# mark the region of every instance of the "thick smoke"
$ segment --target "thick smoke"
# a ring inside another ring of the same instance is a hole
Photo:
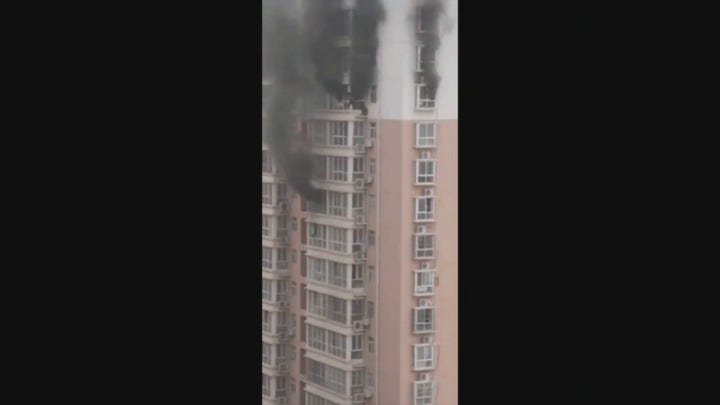
[[[345,96],[350,98],[355,109],[361,109],[365,115],[367,110],[363,102],[374,80],[378,42],[377,29],[385,14],[379,0],[357,0],[354,11],[340,9],[338,0],[301,0],[295,4],[304,5],[304,13],[294,9],[288,0],[263,0],[263,72],[272,80],[272,90],[266,110],[267,114],[266,130],[268,139],[280,169],[284,172],[291,186],[305,198],[316,202],[320,202],[321,192],[312,186],[311,179],[315,169],[312,156],[302,142],[302,131],[298,124],[303,118],[303,109],[308,109],[314,99],[317,85],[340,102]],[[349,71],[349,88],[344,74]],[[302,22],[292,16],[303,15]]]
[[[285,174],[290,185],[303,197],[312,201],[320,201],[320,191],[314,188],[310,181],[314,168],[312,157],[301,143],[301,130],[297,127],[301,119],[301,111],[304,99],[309,99],[313,86],[312,80],[307,77],[306,54],[299,22],[290,17],[290,9],[274,6],[276,2],[263,1],[263,73],[268,75],[272,83],[272,88],[267,110],[266,131],[270,146],[281,171]]]
[[[307,27],[311,60],[315,68],[315,78],[325,91],[339,101],[344,97],[349,96],[354,107],[366,111],[364,103],[374,80],[377,50],[379,41],[377,32],[379,24],[384,18],[384,10],[379,0],[357,0],[353,11],[338,8],[339,2],[332,0],[307,0],[305,14]],[[343,73],[346,69],[350,72],[349,89],[344,80]],[[338,42],[342,42],[344,38],[348,40],[347,46],[338,46]]]
[[[425,31],[419,34],[424,45],[425,45],[424,56],[435,55],[440,46],[440,16],[445,13],[444,0],[427,0],[423,2],[421,14],[419,17],[422,21]],[[424,78],[427,85],[430,97],[435,98],[436,92],[441,78],[437,70],[437,60],[436,63],[427,65],[424,71]]]

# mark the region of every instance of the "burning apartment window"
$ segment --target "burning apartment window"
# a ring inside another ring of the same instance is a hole
[[[435,108],[435,98],[430,96],[430,89],[426,84],[422,83],[417,85],[416,90],[416,109],[421,110],[431,110]]]
[[[430,6],[423,7],[418,7],[416,10],[416,25],[418,33],[432,33],[437,32],[438,22],[438,15],[437,11],[434,7]]]
[[[416,47],[416,70],[419,72],[426,72],[434,70],[437,60],[437,52],[438,51],[424,45],[420,45]]]

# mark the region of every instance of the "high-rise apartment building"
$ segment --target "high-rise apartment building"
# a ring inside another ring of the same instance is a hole
[[[315,113],[303,124],[305,135],[312,140],[317,173],[314,184],[323,191],[321,204],[303,200],[284,179],[267,144],[262,147],[262,392],[264,404],[323,405],[458,405],[457,192],[458,119],[457,114],[457,0],[445,0],[445,19],[456,25],[428,23],[423,17],[422,2],[415,0],[384,0],[385,17],[380,26],[376,81],[366,101],[366,115],[347,102],[321,93]],[[433,98],[428,91],[423,72],[434,66],[442,80]],[[440,29],[441,45],[433,56],[424,51],[427,32]],[[355,1],[338,1],[347,12],[350,25]],[[347,46],[347,41],[338,41],[338,47]]]

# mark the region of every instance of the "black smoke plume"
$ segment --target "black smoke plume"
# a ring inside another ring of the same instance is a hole
[[[263,0],[263,73],[269,76],[272,83],[268,105],[265,106],[267,114],[265,129],[269,143],[280,169],[286,176],[290,185],[304,198],[313,201],[320,201],[320,191],[313,187],[311,183],[314,166],[312,158],[308,150],[302,146],[301,131],[298,125],[302,118],[303,100],[308,99],[314,85],[306,73],[306,53],[299,22],[290,17],[290,10],[272,1]]]
[[[420,18],[425,29],[423,33],[418,33],[423,44],[425,45],[424,56],[431,55],[435,55],[440,46],[440,16],[445,12],[443,0],[426,0],[421,8],[421,15],[415,18]],[[430,97],[434,99],[441,78],[437,70],[437,61],[433,64],[427,64],[423,73]]]

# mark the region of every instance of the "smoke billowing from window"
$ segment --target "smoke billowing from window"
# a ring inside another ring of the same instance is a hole
[[[433,60],[440,46],[440,17],[444,14],[445,10],[444,0],[424,0],[416,11],[415,19],[416,21],[418,34],[424,47],[424,51],[426,55],[432,55]],[[430,98],[435,98],[437,89],[441,78],[437,70],[437,60],[435,63],[427,64],[423,73],[424,81],[427,85]]]
[[[375,79],[376,57],[378,45],[378,27],[385,14],[379,0],[356,0],[354,10],[343,9],[339,0],[303,0],[294,4],[288,0],[263,0],[263,73],[272,81],[272,90],[266,110],[267,117],[265,131],[277,163],[293,188],[305,199],[318,202],[320,193],[310,182],[314,171],[314,163],[307,147],[303,142],[303,134],[299,124],[304,116],[304,109],[310,109],[318,86],[339,101],[349,96],[355,109],[367,113],[364,102]],[[295,5],[302,5],[303,10],[294,9]]]

